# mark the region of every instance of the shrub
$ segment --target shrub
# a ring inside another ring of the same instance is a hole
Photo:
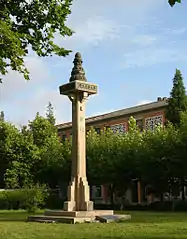
[[[8,210],[12,209],[16,210],[21,209],[25,209],[29,212],[33,212],[42,207],[45,203],[48,196],[48,192],[45,186],[41,186],[35,185],[37,186],[34,186],[27,188],[12,190],[1,191],[0,194],[0,209]]]
[[[172,211],[173,207],[173,202],[171,201],[166,201],[160,202],[162,201],[156,201],[158,202],[154,202],[149,205],[149,210],[154,211]]]
[[[48,192],[46,187],[44,186],[41,187],[37,185],[35,186],[34,186],[24,189],[25,197],[25,209],[29,212],[34,212],[38,209],[42,207],[43,207],[48,196]]]
[[[4,191],[1,191],[0,194],[0,209],[2,210],[3,209],[7,209],[7,205]]]

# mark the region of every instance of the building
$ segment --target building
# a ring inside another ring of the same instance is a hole
[[[165,120],[165,111],[167,104],[167,99],[165,96],[164,98],[158,97],[156,102],[154,102],[146,104],[128,108],[119,110],[105,114],[86,118],[86,128],[88,132],[90,127],[94,127],[97,132],[99,133],[101,129],[105,128],[104,127],[108,128],[110,127],[113,131],[114,133],[118,131],[118,132],[125,133],[128,129],[128,121],[131,116],[133,116],[136,120],[138,126],[141,130],[146,129],[154,129],[155,125],[159,124],[163,124]],[[58,133],[62,140],[71,136],[72,132],[71,130],[72,124],[71,122],[61,124],[57,125],[58,131]]]
[[[86,118],[86,129],[88,132],[90,127],[94,127],[99,134],[104,127],[109,128],[115,132],[125,133],[128,129],[128,120],[132,115],[136,120],[136,122],[140,130],[147,129],[154,129],[155,126],[159,124],[163,125],[165,121],[165,111],[167,104],[167,99],[165,96],[164,98],[158,97],[157,101],[150,103],[119,110],[105,114],[92,117]],[[92,197],[96,201],[103,203],[107,203],[109,198],[108,193],[109,195],[107,186],[101,185],[103,186],[93,186],[91,191]],[[70,137],[72,133],[72,122],[68,122],[58,125],[57,125],[59,137],[63,140]],[[132,195],[132,190],[127,190],[126,198],[130,201],[141,202],[142,195],[142,191],[141,186],[138,180],[134,180],[135,182],[135,190],[133,190],[137,196]],[[118,202],[118,197],[114,199]]]

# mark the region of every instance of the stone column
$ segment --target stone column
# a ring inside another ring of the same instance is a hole
[[[88,185],[86,174],[86,146],[85,111],[85,103],[89,95],[90,94],[94,94],[96,91],[96,86],[87,82],[84,71],[82,67],[82,61],[81,57],[79,53],[75,54],[74,66],[71,75],[70,82],[66,85],[61,86],[60,91],[63,94],[67,94],[72,103],[72,164],[71,179],[70,183],[68,187],[68,201],[64,203],[64,211],[93,211],[93,203],[90,199],[90,189]]]
[[[73,124],[72,133],[73,131],[72,140],[72,171],[71,180],[70,184],[68,188],[68,201],[64,205],[64,210],[69,211],[88,211],[93,210],[93,202],[90,201],[90,189],[88,185],[86,174],[86,151],[85,136],[86,138],[85,129],[85,102],[88,96],[87,92],[79,92],[76,96],[72,98],[72,126]]]

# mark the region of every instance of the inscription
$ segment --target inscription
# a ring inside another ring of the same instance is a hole
[[[97,86],[95,85],[93,85],[85,83],[78,83],[77,88],[81,90],[86,90],[95,91],[93,92],[97,91]]]

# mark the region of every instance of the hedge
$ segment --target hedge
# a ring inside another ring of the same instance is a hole
[[[175,201],[169,201],[159,202],[161,201],[150,203],[152,204],[139,204],[125,205],[123,208],[123,210],[130,211],[163,211],[176,211],[174,212],[183,211],[187,211],[187,201],[177,200]],[[95,204],[95,209],[100,210],[115,210],[117,211],[121,209],[121,205],[118,204],[113,206],[109,204]]]
[[[14,209],[12,210],[24,209],[28,211],[29,212],[33,212],[37,210],[38,208],[42,208],[44,206],[46,199],[48,196],[48,195],[47,191],[40,188],[38,188],[34,187],[36,188],[23,189],[9,190],[1,191],[0,194],[0,209],[3,210],[9,210]]]
[[[0,191],[0,210],[9,210],[13,209],[14,210],[23,209],[28,211],[33,212],[40,208],[57,209],[62,209],[63,207],[64,200],[60,199],[58,191],[49,191],[44,188],[32,187],[34,188],[12,190]],[[173,201],[155,202],[148,205],[135,204],[131,205],[127,205],[123,207],[123,210],[132,211],[177,211],[187,211],[187,201],[177,200]],[[95,204],[94,207],[97,210],[114,210],[118,211],[122,208],[120,204],[111,205],[109,204]]]

